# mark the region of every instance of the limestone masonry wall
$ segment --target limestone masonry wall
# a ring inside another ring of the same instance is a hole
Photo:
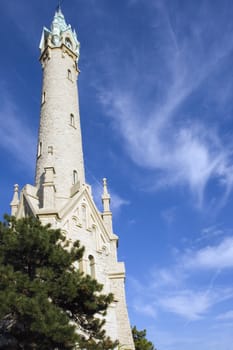
[[[78,74],[76,69],[76,65],[72,57],[62,51],[61,48],[54,48],[49,50],[49,55],[43,62],[43,74],[42,99],[39,134],[38,141],[38,150],[36,170],[36,185],[39,189],[43,181],[44,168],[49,166],[54,168],[55,172],[54,181],[57,199],[70,198],[70,190],[75,181],[85,182],[82,145],[77,87],[76,82]]]

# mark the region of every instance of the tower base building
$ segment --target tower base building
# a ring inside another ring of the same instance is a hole
[[[79,73],[78,64],[80,46],[75,32],[67,23],[59,7],[56,12],[50,29],[43,28],[40,46],[41,55],[40,60],[43,72],[41,107],[36,166],[35,185],[27,185],[19,192],[18,185],[15,185],[13,198],[11,204],[11,213],[18,218],[29,216],[38,217],[43,224],[50,223],[53,228],[60,228],[66,235],[68,239],[80,241],[81,245],[85,246],[85,252],[83,258],[79,263],[79,268],[85,273],[89,274],[104,286],[103,293],[114,293],[114,301],[108,310],[106,318],[106,333],[113,339],[119,339],[121,349],[134,350],[134,345],[128,315],[125,294],[125,270],[124,263],[117,260],[117,247],[118,237],[113,233],[112,224],[112,214],[110,208],[110,196],[108,192],[106,179],[103,179],[103,193],[102,198],[103,212],[99,211],[94,203],[90,187],[85,181],[85,176],[82,147],[77,82]]]

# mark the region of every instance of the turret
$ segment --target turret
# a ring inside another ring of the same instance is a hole
[[[42,96],[41,105],[40,122],[36,168],[36,175],[35,184],[38,189],[38,193],[40,201],[40,207],[44,209],[44,189],[45,175],[45,169],[53,169],[54,176],[53,179],[54,197],[55,195],[54,205],[57,209],[61,208],[66,202],[68,198],[74,195],[85,182],[81,132],[77,83],[79,72],[78,66],[79,52],[79,43],[75,31],[73,31],[70,25],[67,25],[64,17],[59,6],[56,12],[51,26],[51,30],[44,28],[42,34],[40,45],[41,55],[40,60],[43,71]]]

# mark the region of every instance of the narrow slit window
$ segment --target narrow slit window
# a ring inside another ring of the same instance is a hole
[[[68,79],[71,80],[72,80],[72,76],[71,71],[72,70],[68,69],[67,74]]]
[[[45,103],[45,99],[46,93],[44,91],[42,94],[42,104]]]
[[[39,142],[38,147],[38,151],[37,156],[40,157],[42,153],[42,142]]]
[[[85,205],[82,205],[82,226],[85,228],[87,228],[87,209]]]
[[[74,116],[73,114],[70,114],[70,125],[74,127],[75,127]]]
[[[73,170],[73,184],[76,184],[78,180],[78,174],[76,170]]]
[[[53,146],[48,146],[48,153],[52,155],[53,153]]]
[[[92,278],[95,278],[95,261],[93,256],[91,255],[90,254],[88,258],[89,260],[89,273]]]

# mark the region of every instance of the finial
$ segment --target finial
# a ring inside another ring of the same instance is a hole
[[[109,211],[110,209],[110,194],[108,193],[107,184],[107,179],[105,178],[103,178],[103,188],[102,201],[104,209],[104,211]]]
[[[15,184],[14,187],[14,191],[13,198],[10,204],[11,208],[11,214],[14,215],[15,215],[16,212],[18,208],[19,202],[19,188],[18,184]]]
[[[19,186],[20,185],[16,184],[14,186],[14,197],[16,197],[18,199]]]
[[[105,188],[107,184],[107,179],[105,178],[103,178],[103,184]]]
[[[107,179],[105,178],[103,178],[103,192],[102,196],[103,212],[102,216],[105,223],[110,232],[112,232],[112,214],[110,208],[110,202],[111,198],[109,192],[108,194],[107,183]]]
[[[56,12],[61,12],[61,5],[64,0],[59,0],[58,3],[56,10]]]
[[[105,178],[103,178],[103,195],[106,196],[106,195],[109,196],[108,190],[107,187],[107,179]]]

